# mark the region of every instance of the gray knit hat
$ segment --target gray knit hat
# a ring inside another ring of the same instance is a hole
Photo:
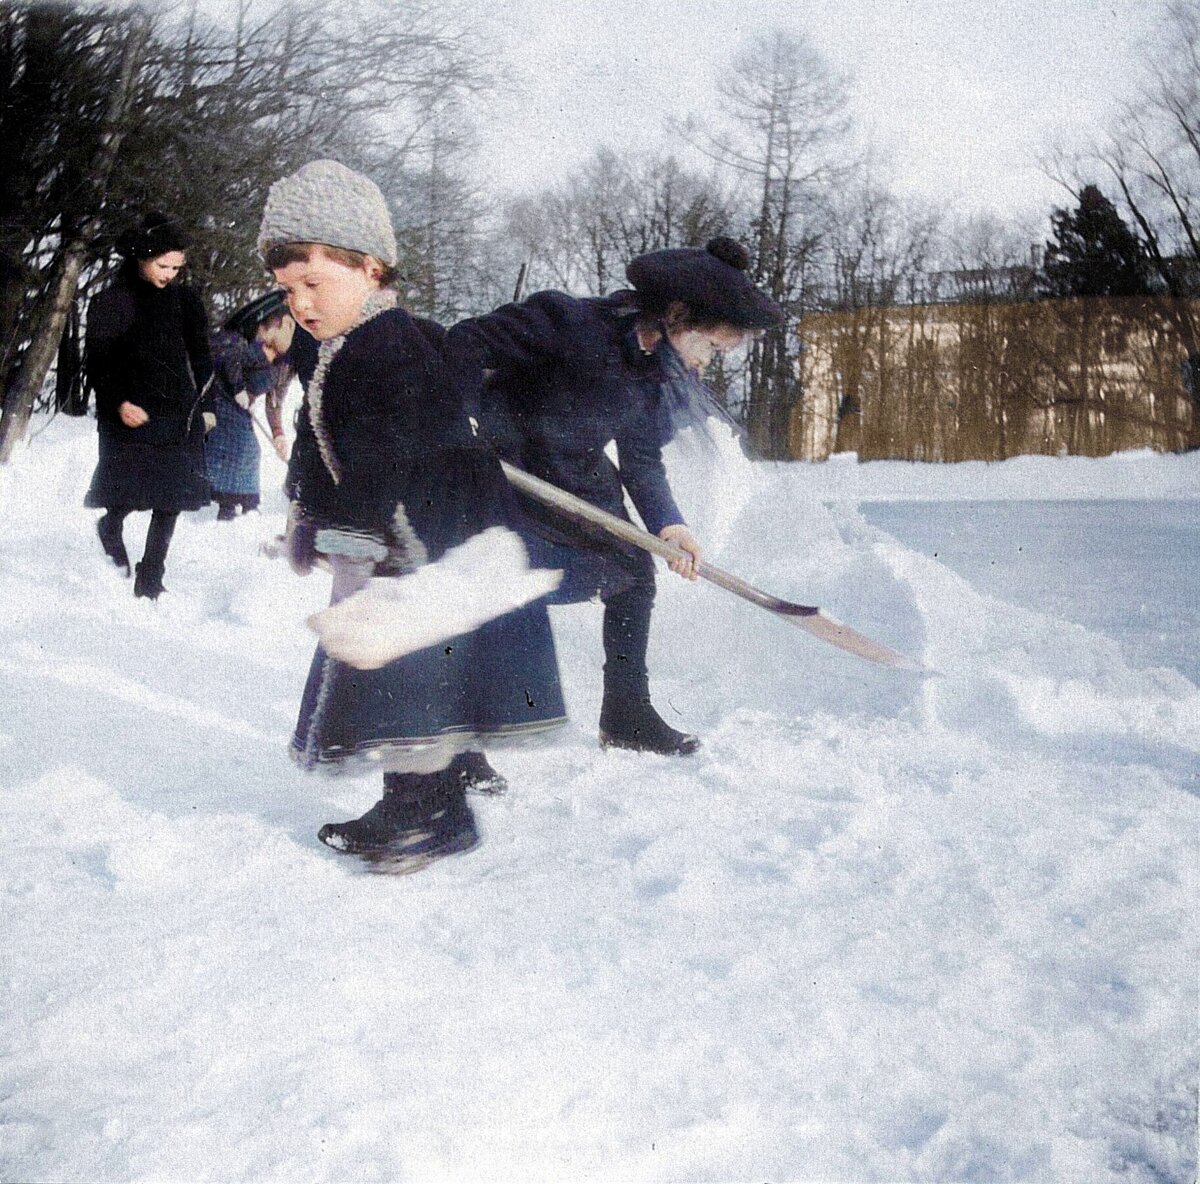
[[[274,183],[270,188],[258,236],[259,251],[265,254],[272,246],[295,242],[312,242],[351,250],[376,257],[389,266],[396,266],[398,256],[396,240],[389,211],[381,190],[368,178],[333,160],[318,160],[307,164],[293,174]]]

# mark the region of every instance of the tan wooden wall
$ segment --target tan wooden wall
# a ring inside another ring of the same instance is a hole
[[[820,460],[837,451],[857,451],[862,459],[994,460],[1021,454],[1103,455],[1140,446],[1172,452],[1200,445],[1200,415],[1184,384],[1183,369],[1200,318],[1200,303],[1154,298],[1113,298],[994,304],[929,305],[819,314],[801,320],[803,395],[791,419],[790,440],[793,457]]]

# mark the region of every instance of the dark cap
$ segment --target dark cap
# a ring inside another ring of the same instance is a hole
[[[745,329],[761,329],[780,325],[784,313],[769,296],[754,287],[747,274],[750,260],[747,250],[735,240],[724,236],[711,239],[705,248],[679,248],[656,251],[637,257],[628,264],[625,274],[637,293],[639,305],[647,311],[662,312],[676,300],[688,306],[692,318],[717,322]]]
[[[224,324],[225,329],[239,334],[249,340],[253,338],[261,325],[275,318],[288,313],[286,295],[282,289],[276,289],[254,299],[231,314]]]

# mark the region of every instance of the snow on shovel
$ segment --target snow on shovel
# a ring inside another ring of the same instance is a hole
[[[824,614],[818,607],[793,603],[764,592],[736,576],[702,561],[695,568],[700,577],[761,607],[834,646],[869,661],[896,669],[925,670],[922,664],[877,642]],[[506,462],[501,461],[505,476],[516,489],[571,518],[588,522],[629,543],[669,561],[687,557],[682,550],[650,533]]]
[[[561,571],[530,568],[524,543],[513,531],[496,525],[447,551],[440,559],[402,577],[372,577],[363,588],[338,603],[312,615],[307,621],[328,654],[359,669],[376,669],[407,654],[450,640],[552,592],[561,581]]]

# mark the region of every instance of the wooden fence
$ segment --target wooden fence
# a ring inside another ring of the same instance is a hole
[[[904,306],[812,315],[801,320],[803,394],[791,417],[789,440],[793,457],[820,460],[835,452],[856,451],[862,459],[894,458],[930,461],[997,460],[1020,454],[1101,455],[1142,446],[1169,452],[1200,446],[1200,351],[1195,347],[1200,301],[1174,301],[1167,298],[1085,298],[1036,302]]]

